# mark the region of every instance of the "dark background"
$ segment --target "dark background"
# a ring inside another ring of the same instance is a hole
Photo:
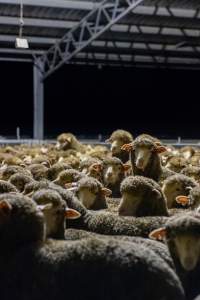
[[[115,129],[122,128],[129,130],[135,135],[144,132],[152,134],[162,138],[175,138],[179,136],[186,138],[200,138],[200,112],[198,108],[199,97],[200,71],[191,71],[159,69],[112,68],[108,67],[99,68],[82,66],[69,65],[54,73],[45,83],[45,137],[55,137],[59,132],[69,131],[79,135],[83,135],[91,137],[99,134],[108,135]],[[33,105],[32,64],[0,62],[1,111],[0,126],[0,135],[15,135],[17,125],[21,130],[21,134],[32,137]]]

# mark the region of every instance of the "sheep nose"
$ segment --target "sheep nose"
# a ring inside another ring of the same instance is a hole
[[[190,271],[191,270],[195,267],[195,262],[192,258],[188,257],[186,258],[185,258],[184,262],[184,266],[186,270]]]
[[[112,175],[111,171],[110,173],[109,171],[107,174],[108,177],[111,177]]]
[[[137,166],[139,167],[143,166],[144,160],[143,158],[138,158],[137,161]]]

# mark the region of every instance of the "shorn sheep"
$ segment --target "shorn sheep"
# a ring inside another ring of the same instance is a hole
[[[18,300],[25,299],[48,299],[53,300],[58,299],[65,300],[66,296],[74,300],[85,299],[91,300],[93,299],[102,300],[102,299],[109,300],[113,299],[126,300],[134,299],[137,300],[145,300],[149,299],[149,295],[156,300],[164,299],[169,300],[185,299],[182,286],[177,276],[172,268],[158,255],[153,251],[143,245],[133,243],[126,241],[122,242],[115,240],[104,240],[96,238],[85,239],[76,241],[68,241],[46,240],[45,235],[44,217],[42,213],[35,203],[29,198],[21,196],[8,195],[0,196],[0,214],[1,218],[0,227],[0,241],[1,245],[0,254],[0,294],[2,300],[14,299]]]

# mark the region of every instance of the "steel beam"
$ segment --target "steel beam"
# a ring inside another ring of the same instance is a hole
[[[183,39],[189,44],[193,46],[199,46],[199,42],[200,42],[199,36],[192,36],[187,35],[186,37],[182,34],[178,35],[160,34],[151,34],[145,33],[141,34],[130,32],[124,32],[108,31],[103,34],[103,35],[99,37],[99,40],[104,41],[112,41],[125,42],[146,43],[158,44],[162,44],[167,45],[165,44],[175,45],[183,41]]]
[[[97,4],[89,1],[85,2],[86,1],[78,1],[56,0],[23,0],[23,4],[26,6],[31,6],[35,7],[37,6],[42,7],[53,8],[70,9],[89,10],[94,8]],[[3,4],[12,5],[19,5],[19,0],[2,0],[0,4],[3,5]]]
[[[17,62],[28,63],[32,63],[33,61],[32,59],[24,58],[19,58],[5,57],[0,57],[0,61],[5,62],[3,61],[8,62]]]
[[[92,53],[96,54],[97,53],[106,54],[131,55],[152,56],[165,56],[169,57],[186,58],[200,58],[200,52],[195,53],[194,51],[172,50],[155,49],[149,48],[151,49],[144,48],[124,47],[122,47],[118,46],[115,42],[115,46],[108,46],[110,45],[104,46],[91,46],[87,47],[84,51],[87,53]]]
[[[59,41],[59,39],[53,38],[40,37],[34,36],[27,36],[28,41],[32,44],[42,44],[47,45],[49,46],[53,44],[57,41]],[[3,43],[14,43],[16,39],[16,35],[6,35],[0,34],[0,42]]]
[[[38,63],[43,62],[44,64],[44,78],[46,78],[58,69],[64,64],[70,61],[73,57],[105,32],[112,26],[124,17],[135,8],[145,0],[123,0],[123,7],[120,1],[116,0],[110,5],[108,0],[104,0],[97,8],[92,10],[88,15],[79,22],[79,24],[67,32],[60,41],[50,48],[45,55],[41,56],[38,60]],[[95,18],[95,23],[90,21]],[[104,25],[101,24],[102,20],[104,20]]]
[[[34,107],[33,126],[33,137],[34,139],[43,140],[44,136],[44,84],[42,79],[43,63],[42,62],[33,65],[33,70],[34,98]]]
[[[147,61],[141,59],[137,59],[128,61],[124,60],[123,61],[115,60],[110,59],[106,61],[105,59],[97,59],[93,61],[89,59],[74,58],[71,62],[72,64],[89,65],[97,65],[108,66],[106,65],[115,66],[131,67],[152,68],[161,68],[165,69],[166,68],[171,69],[196,70],[200,70],[200,64],[195,63],[191,64],[187,63],[173,62],[167,61],[167,62],[163,60],[162,62],[155,62],[151,60]]]
[[[46,19],[36,18],[32,18],[24,17],[23,22],[24,20],[24,26],[33,27],[38,27],[62,29],[70,29],[74,26],[77,25],[77,21],[70,21],[56,20]],[[1,16],[0,17],[0,24],[2,25],[15,26],[19,26],[19,17]]]

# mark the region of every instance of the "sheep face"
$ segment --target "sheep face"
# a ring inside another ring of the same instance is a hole
[[[163,185],[162,190],[167,200],[167,204],[168,208],[172,208],[177,196],[182,195],[187,195],[189,192],[190,191],[184,188],[186,187],[183,186],[181,181],[173,181],[175,182],[165,183]]]
[[[165,227],[160,228],[156,229],[150,233],[149,237],[155,239],[160,240],[164,240],[167,245],[172,256],[174,260],[180,264],[184,270],[189,271],[194,270],[199,262],[200,256],[200,217],[199,213],[195,212],[191,212],[183,215],[173,217],[166,223]]]
[[[117,155],[117,154],[121,153],[122,150],[121,149],[122,145],[123,147],[124,141],[120,139],[118,139],[113,141],[112,140],[111,147],[112,148],[110,148],[113,155]]]
[[[104,182],[107,184],[114,184],[119,181],[120,181],[122,176],[124,176],[124,174],[126,170],[126,166],[121,163],[117,164],[109,164],[104,167],[103,174]]]
[[[41,205],[39,205],[39,207],[42,211],[44,215],[45,219],[46,227],[46,233],[47,237],[51,236],[57,233],[61,225],[64,224],[65,209],[65,205],[54,205],[51,203],[47,204]]]
[[[97,163],[92,164],[91,166],[89,166],[88,170],[86,170],[85,174],[91,177],[95,178],[100,181],[101,181],[102,175],[102,165]]]
[[[187,164],[185,159],[181,157],[173,157],[167,162],[166,167],[175,172],[180,172],[185,166],[186,168],[186,164]]]
[[[67,140],[65,141],[61,143],[62,142],[57,142],[55,148],[58,150],[65,150],[63,151],[70,149],[71,141],[69,140]]]
[[[96,200],[96,195],[97,197],[96,193],[92,191],[85,187],[82,188],[78,190],[77,195],[81,203],[88,209],[93,206]]]
[[[68,150],[71,146],[72,141],[73,137],[73,135],[72,134],[64,133],[60,135],[59,135],[57,139],[57,143],[55,147],[56,147],[57,150]]]
[[[148,164],[151,158],[151,156],[153,152],[153,147],[150,145],[144,145],[146,146],[142,146],[136,147],[135,152],[135,164],[138,169],[144,170]]]
[[[187,160],[191,158],[193,154],[192,151],[188,150],[186,151],[185,151],[182,153],[183,157]]]
[[[141,202],[141,195],[136,195],[128,192],[124,192],[123,194],[122,192],[122,197],[118,210],[119,215],[122,216],[135,216],[139,205]]]
[[[196,266],[198,262],[200,255],[200,236],[198,237],[191,234],[180,234],[174,238],[174,243],[177,255],[183,268],[187,271],[189,271],[193,270]]]

